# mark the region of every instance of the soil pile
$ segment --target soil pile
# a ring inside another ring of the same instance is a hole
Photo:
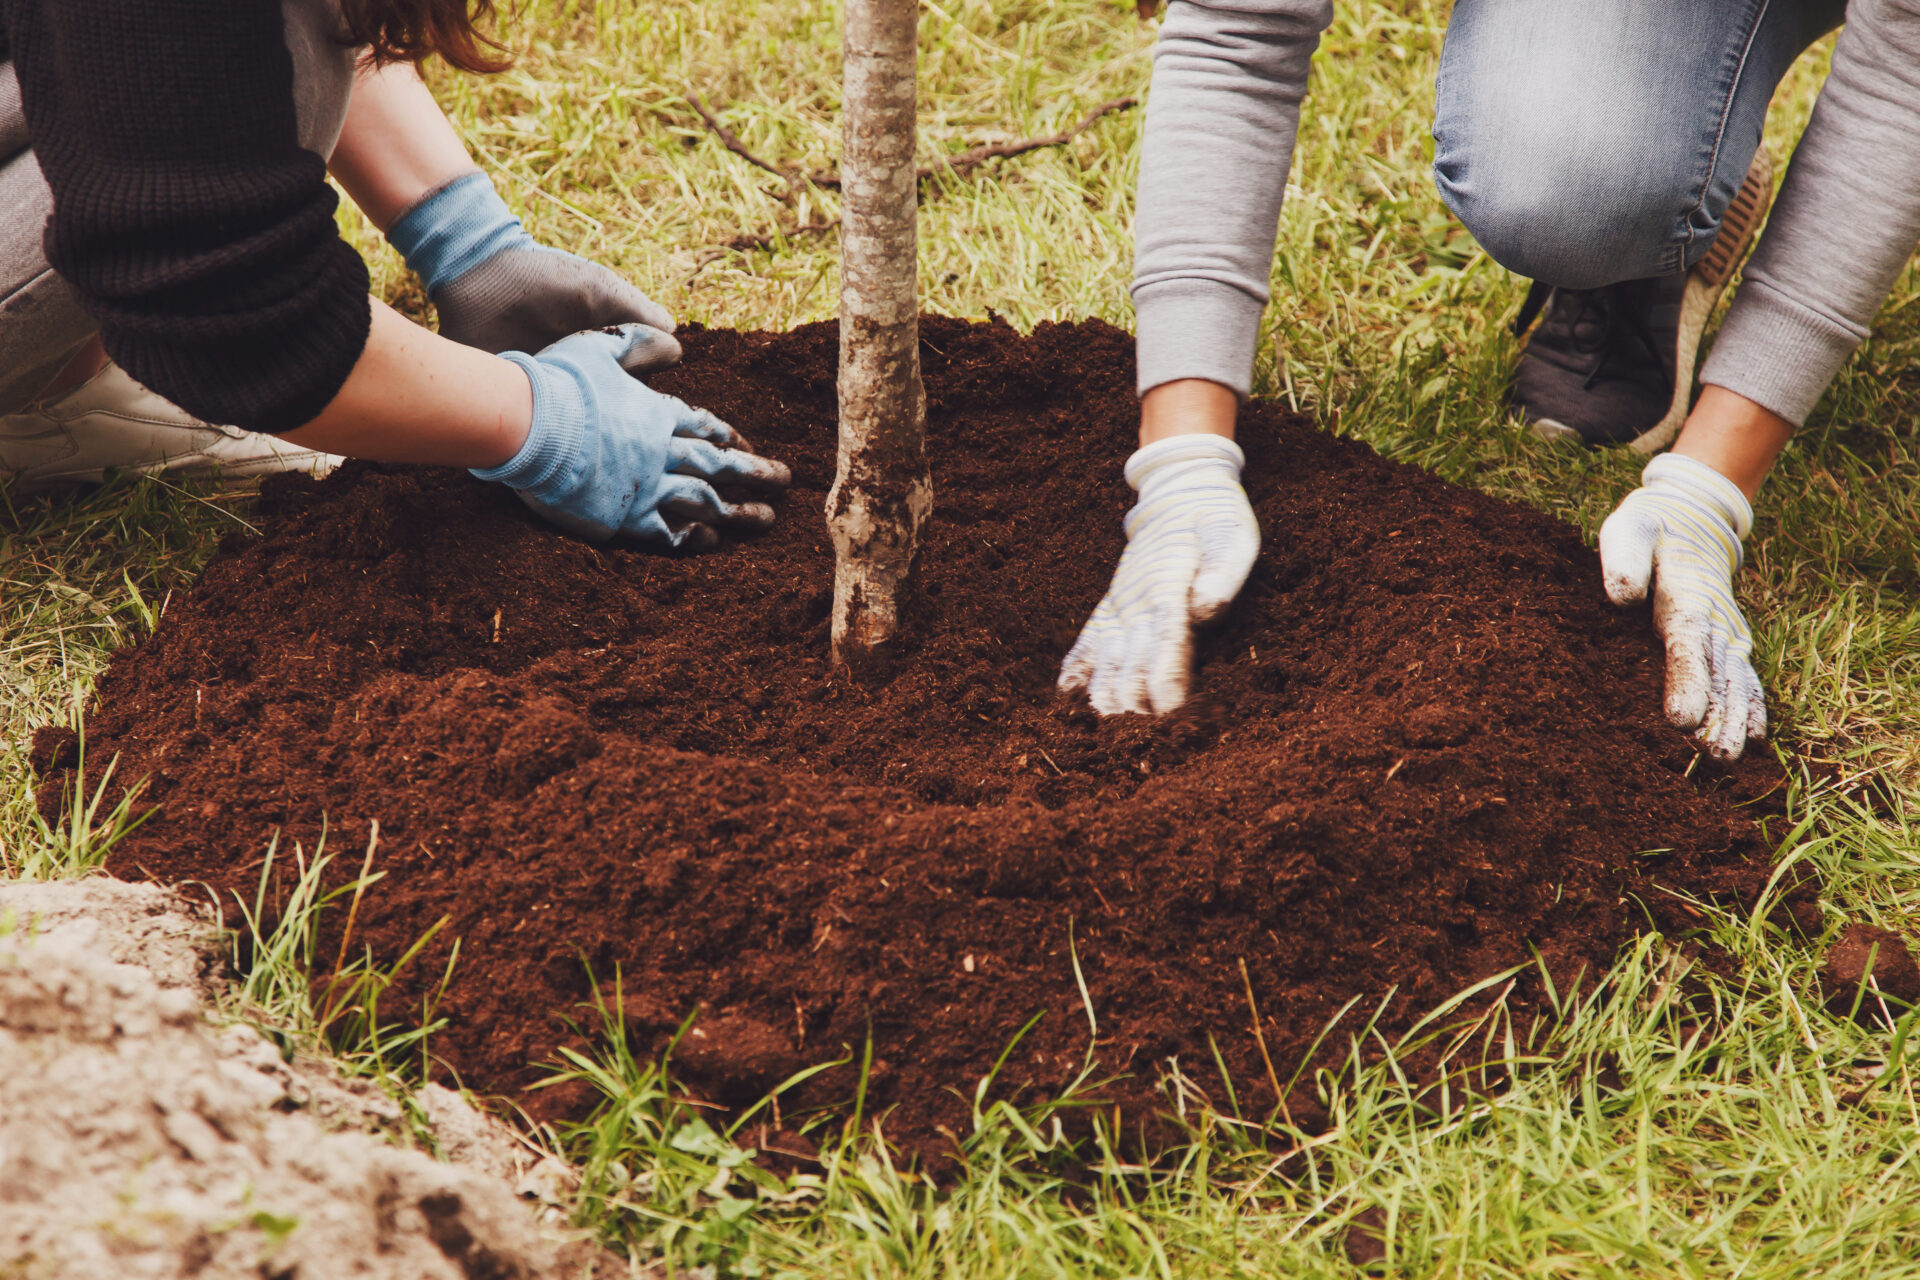
[[[1388,1026],[1539,949],[1559,975],[1605,964],[1638,921],[1684,929],[1694,916],[1669,890],[1748,902],[1764,883],[1766,844],[1736,805],[1779,780],[1770,763],[1718,772],[1660,719],[1661,653],[1645,614],[1614,611],[1577,532],[1541,514],[1445,484],[1262,404],[1247,409],[1241,433],[1265,550],[1230,619],[1202,643],[1195,705],[1179,718],[1103,720],[1052,692],[1060,657],[1106,587],[1131,496],[1120,475],[1136,420],[1129,337],[1100,323],[1012,329],[933,319],[923,329],[936,509],[925,551],[919,648],[883,686],[836,681],[826,660],[831,553],[820,512],[833,469],[835,330],[686,334],[687,361],[658,384],[725,417],[797,475],[771,534],[698,559],[588,546],[541,527],[511,495],[452,472],[350,466],[327,482],[280,481],[262,497],[262,537],[235,542],[101,682],[88,758],[145,779],[159,813],[118,851],[115,868],[251,895],[270,835],[313,849],[325,820],[345,878],[378,820],[381,880],[361,908],[357,935],[392,960],[444,915],[464,945],[437,1049],[470,1086],[513,1094],[591,1019],[589,975],[623,974],[628,1032],[651,1051],[696,1007],[679,1070],[715,1100],[747,1102],[795,1068],[874,1047],[870,1106],[893,1108],[887,1132],[925,1147],[967,1123],[961,1098],[1037,1013],[998,1079],[1000,1094],[1040,1098],[1076,1074],[1090,1048],[1073,956],[1093,1002],[1107,1096],[1145,1118],[1169,1062],[1224,1104],[1211,1037],[1249,1112],[1272,1104],[1239,967],[1243,962],[1282,1076],[1346,1001],[1399,991]],[[785,1108],[851,1098],[852,1070],[816,1077]],[[539,1091],[521,1099],[540,1114],[587,1100]]]

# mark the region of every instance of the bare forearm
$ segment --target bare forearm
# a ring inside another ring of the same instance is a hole
[[[290,443],[331,453],[379,461],[486,468],[502,464],[524,444],[532,419],[532,393],[526,375],[505,359],[447,340],[409,321],[375,299],[370,335],[365,350],[339,394],[316,419],[284,436]]]
[[[1141,400],[1142,411],[1139,444],[1144,446],[1175,435],[1206,433],[1233,439],[1238,406],[1238,396],[1231,388],[1209,380],[1190,378],[1159,384],[1146,393]]]
[[[1792,434],[1791,423],[1757,403],[1723,387],[1709,384],[1703,390],[1672,451],[1707,464],[1737,485],[1751,502]]]
[[[357,79],[341,137],[329,162],[329,170],[374,225],[384,233],[399,215],[432,190],[477,168],[467,149],[410,63],[363,68]]]

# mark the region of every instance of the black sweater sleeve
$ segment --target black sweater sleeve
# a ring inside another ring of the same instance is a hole
[[[267,431],[288,431],[311,420],[334,398],[364,348],[370,324],[366,266],[334,227],[335,198],[321,158],[299,146],[291,66],[279,0],[0,0],[35,152],[53,193],[54,211],[45,235],[47,258],[99,323],[107,352],[135,378],[205,420]]]

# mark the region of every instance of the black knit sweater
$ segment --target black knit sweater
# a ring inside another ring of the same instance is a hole
[[[300,147],[280,0],[0,0],[0,57],[14,60],[35,153],[53,193],[54,212],[44,237],[48,259],[99,323],[107,352],[138,380],[205,420],[278,433],[305,424],[333,400],[364,348],[370,324],[366,266],[334,227],[335,198],[322,159]]]

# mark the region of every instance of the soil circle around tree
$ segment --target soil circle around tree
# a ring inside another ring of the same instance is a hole
[[[687,358],[655,384],[718,413],[796,474],[773,531],[698,557],[584,544],[545,527],[507,492],[453,471],[350,464],[324,482],[281,478],[262,491],[259,536],[235,537],[145,641],[115,656],[88,722],[88,767],[113,759],[156,811],[112,856],[111,869],[252,899],[277,832],[274,895],[325,836],[331,884],[356,875],[374,821],[380,835],[352,943],[389,964],[446,917],[389,1009],[432,989],[454,938],[461,948],[432,1049],[471,1088],[510,1096],[536,1116],[578,1115],[594,1101],[582,1088],[533,1089],[565,1046],[592,1048],[597,982],[641,1054],[662,1052],[691,1014],[673,1069],[708,1101],[744,1106],[807,1065],[842,1060],[782,1097],[785,1121],[850,1101],[870,1050],[866,1111],[890,1138],[929,1155],[969,1128],[975,1086],[1006,1052],[989,1096],[1040,1103],[1084,1073],[1135,1133],[1185,1098],[1261,1116],[1332,1018],[1349,1010],[1320,1051],[1333,1059],[1391,992],[1378,1026],[1390,1035],[1464,987],[1535,958],[1560,980],[1603,970],[1636,927],[1694,928],[1697,899],[1752,904],[1765,886],[1769,845],[1748,806],[1783,782],[1764,757],[1720,771],[1661,719],[1661,649],[1645,614],[1607,605],[1594,555],[1568,525],[1390,461],[1260,401],[1239,425],[1264,551],[1231,615],[1199,639],[1194,702],[1177,717],[1103,719],[1053,690],[1061,657],[1109,582],[1131,496],[1120,474],[1137,423],[1130,336],[1100,322],[1012,328],[929,318],[921,330],[934,496],[908,650],[883,682],[836,677],[827,654],[833,556],[821,513],[835,460],[835,328],[682,334]],[[48,733],[39,750],[49,805],[70,785],[71,745]],[[1523,1013],[1540,991],[1524,974],[1506,999]],[[1293,1113],[1312,1117],[1311,1072]]]

